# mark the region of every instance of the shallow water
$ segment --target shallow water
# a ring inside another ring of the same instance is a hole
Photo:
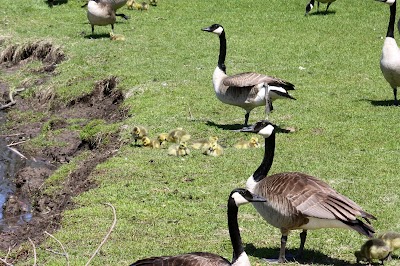
[[[24,206],[24,211],[19,214],[18,217],[6,217],[4,210],[8,200],[15,200],[14,196],[16,192],[15,178],[17,174],[20,169],[28,164],[30,164],[29,160],[23,158],[11,149],[7,147],[7,143],[2,135],[2,132],[0,132],[0,231],[10,230],[14,227],[26,222],[30,221],[32,217],[31,211],[31,207],[28,200],[20,201],[22,200],[17,200],[19,204]],[[0,111],[0,124],[5,123],[5,117],[4,113]]]

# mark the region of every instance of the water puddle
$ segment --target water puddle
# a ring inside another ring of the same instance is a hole
[[[43,163],[38,162],[27,159],[14,148],[9,146],[8,148],[5,137],[0,131],[0,232],[10,231],[28,222],[32,219],[32,207],[29,199],[27,195],[23,195],[18,189],[16,182],[16,178],[19,171],[25,167],[43,167]],[[0,111],[0,124],[5,123],[5,117],[4,113]]]

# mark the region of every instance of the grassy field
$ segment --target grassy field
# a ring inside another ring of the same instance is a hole
[[[1,51],[9,45],[44,39],[61,46],[68,59],[57,67],[57,74],[50,81],[60,99],[66,100],[90,91],[95,81],[115,74],[120,81],[118,85],[127,96],[124,104],[132,115],[123,123],[130,126],[138,124],[146,126],[152,136],[181,126],[189,131],[193,139],[217,135],[226,148],[224,157],[211,158],[194,151],[184,159],[167,156],[165,150],[150,150],[123,145],[115,157],[98,166],[92,176],[100,186],[74,199],[78,207],[65,213],[61,228],[55,235],[66,247],[72,265],[84,265],[101,241],[112,222],[112,212],[105,202],[113,204],[117,211],[117,225],[99,254],[93,260],[92,265],[126,265],[144,257],[176,254],[194,251],[207,251],[217,253],[229,259],[232,252],[226,224],[226,199],[234,187],[244,187],[247,179],[262,161],[263,149],[237,150],[231,147],[238,140],[250,136],[227,130],[223,126],[243,123],[245,113],[242,109],[224,105],[215,98],[210,78],[217,62],[219,44],[217,36],[200,31],[202,27],[217,23],[225,26],[228,47],[226,64],[228,75],[249,70],[280,77],[294,83],[297,89],[292,94],[298,101],[277,101],[270,119],[282,127],[294,127],[296,132],[288,134],[278,134],[275,160],[270,172],[299,171],[317,176],[379,218],[373,224],[378,232],[389,230],[400,231],[399,207],[400,110],[392,105],[392,91],[382,75],[378,64],[389,18],[389,6],[372,1],[338,1],[332,4],[328,15],[316,14],[316,6],[308,17],[304,16],[306,0],[280,1],[198,1],[194,0],[178,1],[159,0],[159,5],[144,12],[128,10],[124,6],[120,11],[132,17],[127,21],[117,19],[114,32],[125,35],[126,41],[109,41],[110,27],[95,27],[96,38],[90,39],[90,28],[81,1],[73,1],[51,8],[42,0],[20,1],[3,0],[0,21]],[[355,263],[354,252],[366,239],[353,231],[326,229],[309,232],[304,258],[314,265],[347,265]],[[240,208],[239,220],[243,240],[252,265],[264,265],[262,258],[278,256],[280,232],[265,222],[250,205]],[[50,239],[37,248],[38,264],[43,265],[65,265],[65,258],[49,252],[44,248],[59,249],[58,243]],[[288,250],[294,252],[299,246],[298,231],[289,235]],[[4,82],[15,85],[25,78],[23,74],[0,76]],[[250,123],[264,118],[263,107],[251,112]],[[20,262],[16,265],[32,265],[32,259]],[[386,265],[395,265],[400,262],[395,260]]]

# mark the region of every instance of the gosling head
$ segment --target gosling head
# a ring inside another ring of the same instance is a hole
[[[142,141],[143,146],[147,147],[148,146],[152,143],[151,142],[150,138],[146,137],[144,137],[143,136]]]

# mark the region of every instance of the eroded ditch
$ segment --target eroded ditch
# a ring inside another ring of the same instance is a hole
[[[58,102],[55,94],[34,93],[33,97],[23,98],[15,96],[16,103],[11,110],[0,113],[0,152],[8,164],[5,163],[3,176],[0,180],[7,185],[0,189],[0,207],[2,211],[0,218],[0,249],[6,250],[24,242],[31,238],[36,244],[44,239],[44,231],[52,232],[59,227],[63,211],[74,206],[71,198],[96,186],[96,182],[88,178],[97,165],[112,156],[119,147],[119,132],[115,131],[102,136],[106,141],[93,142],[82,139],[75,127],[83,128],[96,119],[109,124],[116,123],[124,120],[128,112],[121,107],[124,97],[121,91],[117,87],[118,81],[116,77],[109,77],[96,82],[91,93],[72,100],[65,104]],[[14,46],[3,51],[0,57],[0,72],[7,73],[18,70],[18,66],[29,60],[39,60],[43,62],[43,69],[47,74],[46,79],[51,79],[52,72],[65,57],[61,50],[50,45],[41,46],[36,43],[31,46],[16,47]],[[44,183],[54,172],[59,167],[70,162],[85,151],[83,159],[76,162],[76,167],[69,174],[57,191],[50,193],[44,191]],[[34,110],[47,114],[39,121],[32,122],[18,114],[25,110]],[[29,145],[31,140],[43,133],[44,125],[49,132],[58,132],[53,134],[46,134],[46,141],[55,145]],[[10,87],[0,80],[0,103],[7,103]],[[22,143],[13,146],[25,159],[5,146],[11,143]],[[30,86],[47,81],[42,79],[27,85],[21,84],[21,87]],[[12,127],[5,126],[5,119],[13,121]]]

